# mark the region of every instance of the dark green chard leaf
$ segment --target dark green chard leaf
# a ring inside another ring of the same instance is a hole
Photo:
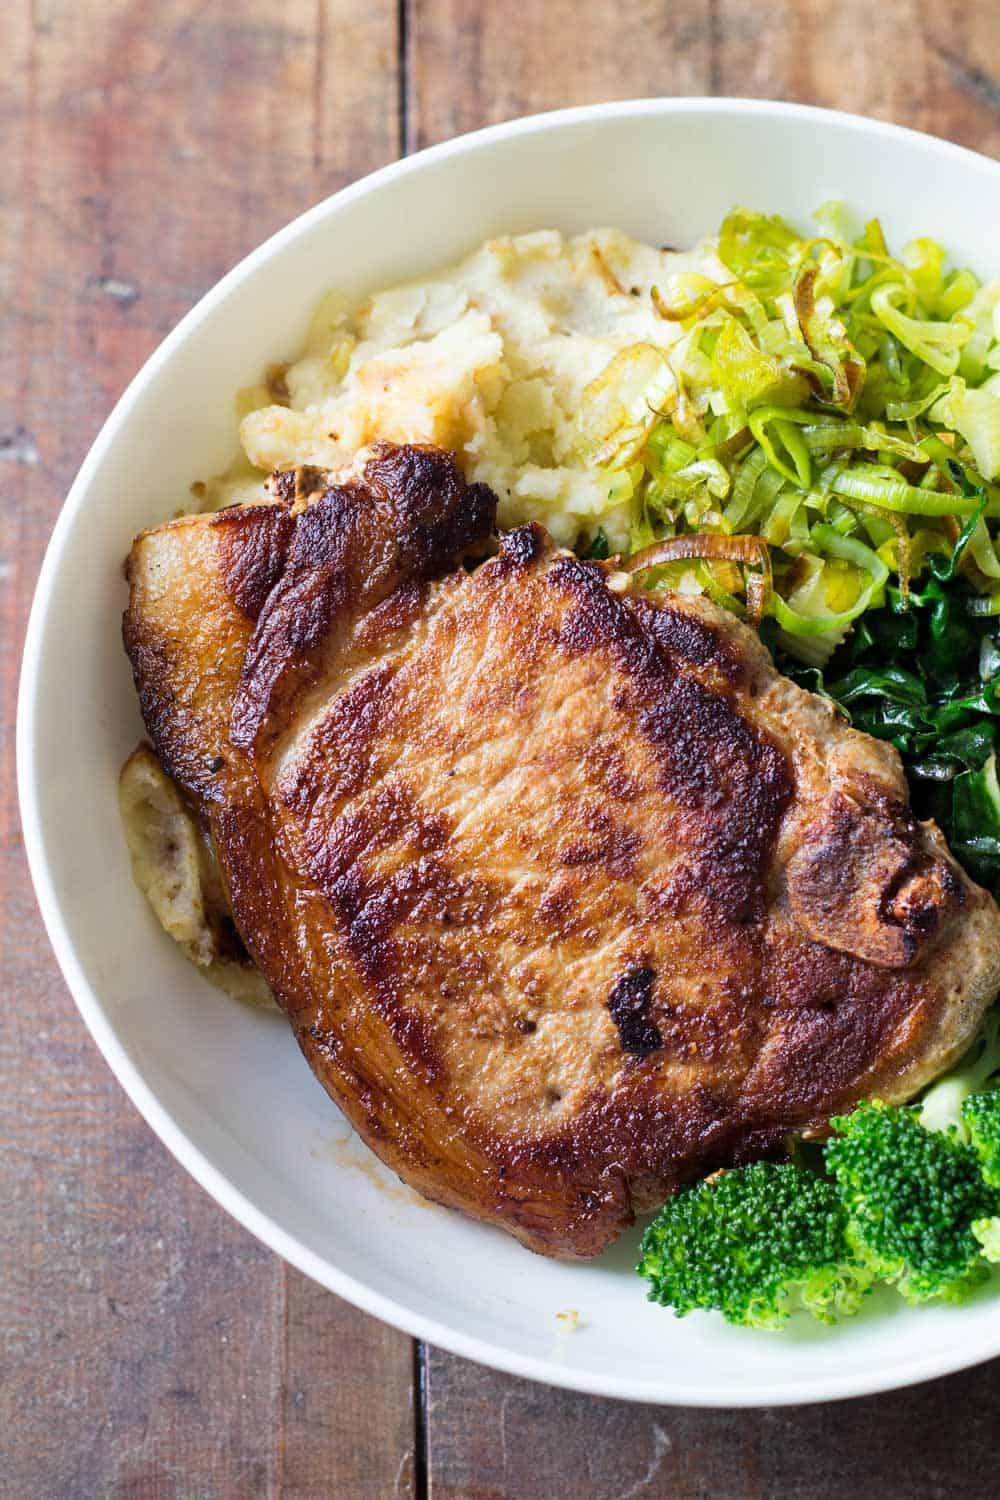
[[[875,697],[887,699],[895,703],[922,705],[927,703],[926,687],[920,677],[900,667],[888,666],[880,668],[859,666],[854,668],[844,677],[830,686],[829,693],[843,704],[849,704],[857,699]]]
[[[966,768],[981,769],[994,751],[998,725],[990,720],[983,720],[965,729],[940,737],[936,750],[940,754],[961,761]]]
[[[981,486],[972,491],[980,498],[976,509],[966,520],[948,559],[933,553],[928,559],[929,568],[935,577],[942,582],[950,582],[956,577],[958,566],[976,528],[984,513],[987,502],[987,494]],[[960,476],[964,481],[964,474],[959,465],[948,465],[953,469],[957,468]],[[962,487],[966,493],[970,493],[970,487],[963,483]]]
[[[931,676],[938,675],[943,688],[948,674],[957,674],[959,670],[978,649],[978,637],[967,622],[963,612],[956,608],[950,599],[944,598],[934,603],[929,610],[929,639],[927,645],[927,667]]]
[[[825,686],[823,670],[819,668],[805,666],[801,664],[786,662],[784,669],[786,674],[800,686],[809,691],[826,696],[830,696]]]
[[[991,755],[981,769],[964,771],[955,781],[953,797],[953,816],[955,832],[962,841],[974,841],[983,837],[1000,837],[1000,786],[998,786],[995,755]]]
[[[582,558],[602,561],[607,559],[610,554],[610,549],[608,539],[603,527],[599,527],[586,550],[581,554]]]
[[[909,776],[940,781],[951,781],[963,770],[979,770],[994,751],[996,725],[988,719],[951,734],[937,736],[932,752],[926,759],[915,761],[909,768]]]
[[[859,621],[852,643],[852,660],[860,659],[870,647],[877,646],[888,655],[898,652],[911,651],[917,647],[919,636],[919,623],[913,609],[904,610],[900,604],[898,609],[885,609],[875,612]]]

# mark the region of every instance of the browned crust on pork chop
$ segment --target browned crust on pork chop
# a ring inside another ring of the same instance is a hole
[[[538,526],[504,536],[497,556],[470,572],[454,564],[483,547],[494,520],[493,496],[463,483],[450,458],[433,450],[379,446],[349,485],[280,480],[273,505],[186,519],[144,534],[133,547],[125,634],[148,731],[163,761],[208,819],[238,927],[279,999],[314,1070],[374,1150],[422,1193],[502,1227],[547,1254],[594,1255],[641,1209],[699,1173],[778,1149],[789,1132],[814,1129],[863,1094],[905,1099],[963,1050],[1000,982],[1000,912],[952,861],[936,829],[913,819],[896,751],[852,731],[830,705],[780,677],[754,633],[704,599],[616,592],[608,566],[559,553]]]

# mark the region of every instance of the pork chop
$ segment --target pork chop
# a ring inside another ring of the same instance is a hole
[[[438,450],[377,445],[355,480],[335,485],[314,470],[275,476],[273,503],[180,519],[141,534],[131,551],[124,634],[148,732],[165,767],[206,820],[239,932],[278,998],[315,1073],[373,1150],[421,1193],[505,1229],[544,1254],[593,1256],[634,1217],[695,1175],[779,1150],[788,1133],[812,1131],[863,1095],[903,1101],[963,1051],[1000,984],[1000,911],[956,866],[935,826],[914,820],[897,752],[851,729],[831,704],[781,677],[754,632],[703,598],[630,591],[625,574],[557,550],[538,525],[502,536],[498,554],[472,568],[459,564],[489,544],[496,498],[482,486],[467,487],[450,457]]]

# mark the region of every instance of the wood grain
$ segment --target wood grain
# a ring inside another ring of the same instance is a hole
[[[345,181],[398,155],[397,5],[313,0],[113,3],[109,0],[14,0],[0,9],[4,170],[0,186],[0,306],[0,606],[2,613],[0,960],[5,1002],[0,1039],[0,1327],[0,1495],[36,1499],[336,1496],[349,1500],[413,1493],[412,1345],[288,1270],[222,1213],[170,1158],[137,1115],[92,1046],[55,968],[29,886],[19,839],[13,775],[14,700],[21,635],[42,549],[70,479],[121,389],[171,326],[219,275],[275,228]]]
[[[660,1411],[550,1391],[427,1350],[416,1385],[411,1341],[358,1314],[283,1266],[220,1212],[155,1142],[90,1044],[54,966],[27,881],[14,804],[13,731],[17,656],[40,555],[67,484],[118,393],[166,331],[224,270],[281,223],[335,187],[410,148],[521,113],[603,98],[722,92],[792,98],[894,118],[1000,156],[1000,10],[994,0],[822,4],[800,0],[367,0],[9,0],[0,10],[4,166],[0,178],[0,770],[0,964],[6,1002],[0,1027],[0,1327],[0,1496],[186,1500],[250,1496],[480,1500],[810,1499],[984,1495],[991,1489],[1000,1364],[900,1394],[834,1407],[743,1413]]]
[[[466,0],[404,0],[407,16],[407,147],[411,150],[480,126],[541,110],[601,100],[659,94],[698,94],[710,92],[713,39],[712,5],[702,0],[625,0],[612,6],[597,0],[546,0],[545,4],[527,5],[510,0],[471,4]]]
[[[990,1492],[1000,1400],[1000,1363],[892,1395],[831,1405],[740,1412],[660,1409],[575,1395],[498,1374],[431,1349],[428,1359],[428,1495],[438,1500],[628,1500],[844,1500],[950,1500],[950,1496],[984,1496]]]
[[[604,99],[693,94],[718,94],[778,98],[860,112],[937,133],[990,154],[1000,154],[1000,10],[992,0],[927,5],[918,0],[873,4],[866,0],[705,0],[622,0],[612,7],[595,0],[552,0],[529,7],[517,0],[405,0],[408,38],[407,143],[410,149],[517,115]]]

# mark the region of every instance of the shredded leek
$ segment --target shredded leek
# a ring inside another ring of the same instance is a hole
[[[810,422],[808,413],[780,407],[766,406],[754,410],[748,414],[748,425],[752,435],[756,438],[772,467],[802,489],[808,489],[811,478],[811,463],[807,446],[794,424],[798,422]],[[768,431],[768,423],[773,424],[774,431],[785,457],[778,450],[778,446]]]
[[[925,489],[909,484],[892,469],[884,465],[868,464],[839,469],[827,476],[827,484],[834,493],[867,502],[890,511],[910,515],[933,516],[965,515],[975,509],[975,498]]]
[[[973,326],[966,321],[945,321],[941,322],[913,317],[902,312],[897,305],[899,300],[908,298],[906,288],[900,282],[877,287],[871,296],[871,310],[903,346],[940,374],[951,375],[958,367],[960,350],[969,340]]]
[[[783,653],[817,666],[845,644],[867,611],[879,609],[890,584],[905,611],[928,575],[960,581],[971,615],[992,618],[1000,602],[1000,281],[982,287],[971,270],[949,267],[945,250],[933,237],[916,238],[894,255],[877,220],[853,230],[843,205],[827,204],[816,215],[821,233],[805,236],[781,219],[738,207],[725,219],[712,246],[724,273],[671,272],[649,293],[654,315],[677,328],[677,340],[665,350],[646,342],[621,351],[587,388],[574,425],[574,447],[608,479],[608,493],[632,507],[632,552],[693,535],[757,539],[769,554],[766,609]],[[761,577],[737,550],[729,562],[705,560],[683,571],[683,584],[754,620]],[[642,587],[677,587],[676,565],[643,570]]]
[[[953,377],[948,388],[931,409],[930,416],[961,436],[969,446],[976,468],[984,480],[991,481],[1000,478],[1000,393],[989,388],[990,382],[977,389],[969,389],[961,378]]]
[[[792,637],[814,635],[840,630],[849,625],[865,611],[888,580],[889,570],[878,554],[856,539],[845,537],[831,527],[818,524],[813,529],[812,536],[821,554],[852,564],[868,577],[868,582],[860,591],[854,604],[849,609],[827,614],[805,614],[793,608],[777,594],[772,595],[770,610],[782,630]]]

